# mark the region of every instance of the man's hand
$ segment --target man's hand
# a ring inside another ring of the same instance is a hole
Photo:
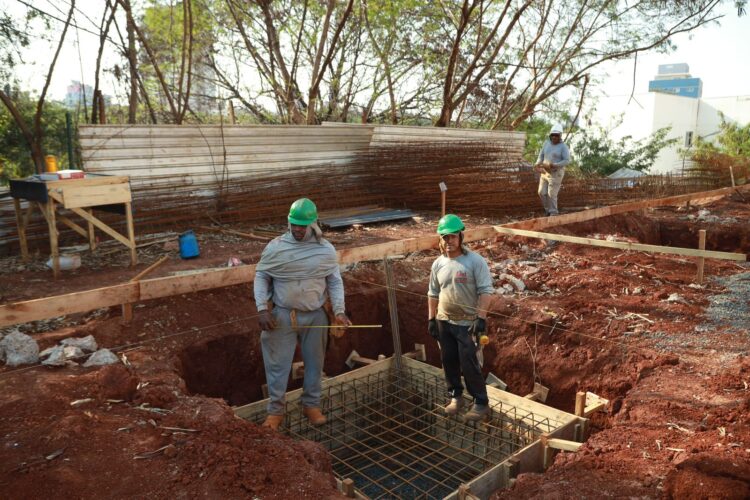
[[[272,315],[268,310],[260,311],[259,318],[259,323],[262,330],[266,331],[270,331],[276,329],[277,325],[275,319]]]
[[[478,337],[482,334],[486,332],[486,319],[477,317],[469,328],[469,333],[473,336]]]
[[[335,315],[334,325],[338,326],[342,326],[343,328],[338,327],[336,328],[330,328],[329,330],[332,336],[338,338],[342,337],[345,333],[347,327],[352,325],[352,323],[346,315],[342,313]]]
[[[439,331],[438,320],[434,318],[428,320],[428,331],[431,337],[438,341],[439,341],[439,336],[440,338]]]

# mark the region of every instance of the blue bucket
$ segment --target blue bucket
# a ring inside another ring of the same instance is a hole
[[[198,257],[200,254],[197,238],[191,229],[179,236],[179,243],[180,255],[182,259],[188,259]]]

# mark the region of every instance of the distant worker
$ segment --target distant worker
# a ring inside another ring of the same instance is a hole
[[[562,142],[562,126],[556,124],[550,129],[549,138],[545,142],[539,154],[535,170],[541,174],[538,191],[546,216],[559,214],[558,205],[558,196],[565,173],[565,167],[570,161],[570,153],[567,145]]]
[[[450,402],[444,409],[447,415],[455,415],[463,408],[461,373],[468,391],[475,400],[471,410],[464,415],[465,421],[479,421],[488,416],[490,412],[486,388],[477,354],[477,348],[480,336],[485,334],[487,326],[486,319],[488,306],[494,290],[488,265],[480,255],[469,250],[463,243],[463,232],[465,227],[460,218],[452,214],[447,214],[439,220],[437,231],[441,238],[440,243],[441,256],[436,259],[432,265],[428,292],[428,332],[439,342],[442,361]]]
[[[337,326],[351,326],[345,312],[344,288],[334,247],[322,237],[322,232],[317,223],[317,208],[311,200],[303,198],[292,203],[288,217],[289,231],[269,242],[263,251],[255,270],[254,293],[261,329],[261,345],[269,396],[268,413],[263,425],[274,430],[278,429],[284,418],[286,388],[298,340],[304,363],[303,393],[301,399],[304,414],[313,425],[322,425],[327,421],[320,408],[321,382],[328,332],[328,328],[304,328],[312,326],[328,326],[328,318],[323,306],[329,294]],[[337,328],[331,331],[343,334],[344,328]],[[272,311],[268,310],[269,300],[273,303]]]

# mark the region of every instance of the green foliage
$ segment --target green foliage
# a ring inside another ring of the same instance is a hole
[[[736,123],[727,122],[723,114],[721,118],[720,131],[716,140],[717,145],[699,137],[695,142],[695,148],[693,154],[694,159],[698,159],[704,156],[710,155],[714,153],[721,153],[733,157],[746,158],[750,157],[750,123],[743,126]]]
[[[542,118],[532,118],[523,122],[516,130],[526,132],[526,142],[524,152],[524,158],[531,163],[536,163],[537,158],[545,140],[547,139],[552,123]]]
[[[597,128],[587,131],[582,129],[573,140],[572,168],[584,175],[597,175],[607,176],[624,167],[643,172],[647,172],[662,149],[676,143],[678,139],[666,139],[671,127],[666,127],[658,130],[645,139],[635,140],[630,136],[626,136],[617,141],[613,140],[603,128]]]
[[[34,165],[32,160],[28,143],[5,106],[0,105],[0,185],[7,185],[9,179],[31,175],[34,171]],[[68,168],[65,113],[66,109],[61,103],[46,102],[42,119],[42,128],[44,136],[42,147],[45,154],[51,154],[57,156],[61,168]],[[12,92],[11,96],[24,119],[31,126],[36,107],[36,101],[28,93],[20,92]]]

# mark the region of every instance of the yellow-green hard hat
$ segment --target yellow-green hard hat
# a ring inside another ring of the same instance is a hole
[[[316,221],[318,217],[316,205],[310,200],[306,198],[302,198],[297,200],[291,205],[288,217],[288,220],[291,224],[303,226],[307,226]]]
[[[464,230],[465,226],[459,217],[453,214],[447,214],[441,218],[438,223],[437,232],[438,234],[443,235],[457,233]]]

